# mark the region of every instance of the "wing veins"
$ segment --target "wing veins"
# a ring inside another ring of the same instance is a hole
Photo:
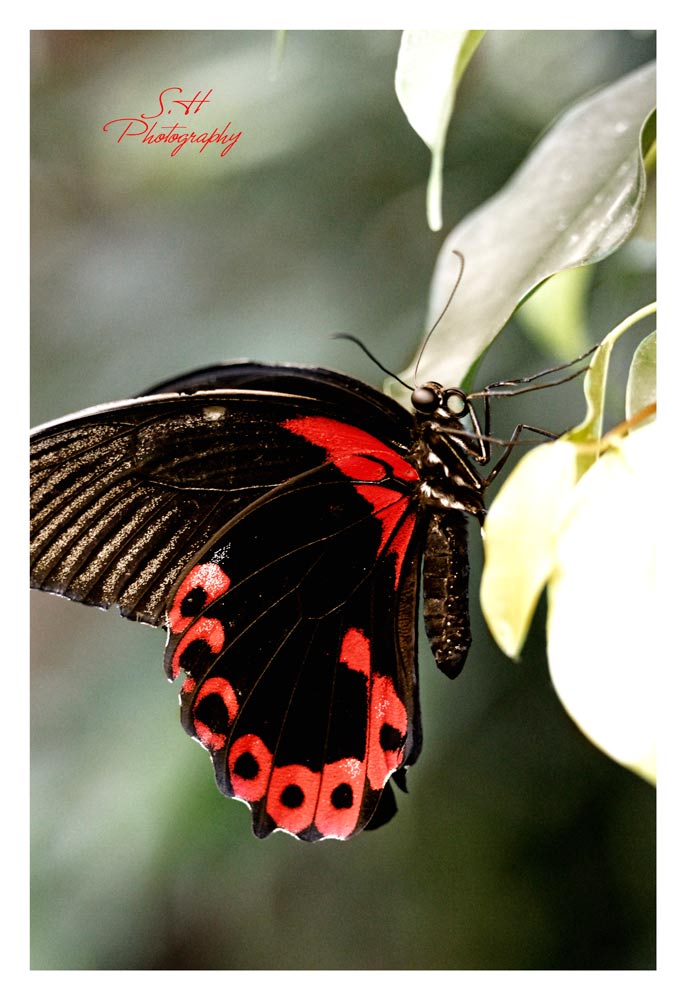
[[[135,547],[136,542],[151,524],[155,521],[164,517],[165,512],[169,514],[172,519],[176,511],[173,504],[174,498],[160,495],[153,498],[159,501],[159,505],[148,511],[142,521],[126,539],[126,547],[127,553]],[[90,594],[97,583],[101,581],[108,571],[122,556],[122,548],[116,548],[93,580],[85,594]],[[121,595],[131,586],[132,580],[146,555],[145,551],[141,550],[132,566],[123,578],[119,591]],[[157,571],[141,594],[136,603],[140,603],[143,597],[148,594],[165,570],[173,560],[173,554]],[[219,504],[217,501],[210,510],[202,513],[202,519],[196,524],[190,537],[198,533]],[[164,535],[154,537],[162,550]],[[116,525],[114,533],[108,537],[116,535],[118,530],[122,530],[123,525]]]
[[[235,644],[249,633],[251,629],[259,624],[261,620],[290,597],[297,594],[305,580],[315,567],[307,567],[297,582],[288,590],[283,592],[276,601],[270,604],[256,617],[247,622],[240,632],[236,632],[211,661],[197,684],[198,689],[219,663],[230,651]],[[365,584],[371,580],[378,570],[380,565],[380,560],[376,559],[372,566],[356,584],[349,594],[337,605],[331,608],[319,618],[300,616],[288,635],[296,628],[308,620],[318,623],[325,621],[332,615],[340,611]],[[208,617],[208,612],[216,600],[205,606],[184,631],[183,635],[202,617]],[[402,518],[395,530],[389,538],[389,543],[394,534],[399,530],[404,518]],[[250,689],[251,693],[261,678],[261,673],[256,679],[254,684]],[[244,580],[234,586],[234,592],[238,587]]]
[[[295,695],[302,678],[307,660],[311,652],[315,635],[320,623],[316,623],[309,640],[306,655],[302,657],[295,681],[291,690],[287,705],[283,715],[278,735],[276,739],[272,757],[269,775],[264,795],[260,802],[260,816],[263,820],[266,811],[266,806],[275,768],[275,762],[282,739],[288,716],[292,706]],[[297,627],[303,623],[304,619],[300,619],[296,626],[290,631],[287,638],[293,635]],[[318,794],[321,788],[322,774],[320,772]],[[274,664],[274,656],[270,660],[269,667]],[[279,648],[284,648],[285,642]],[[255,685],[251,691],[255,690]]]
[[[411,503],[411,495],[404,494],[382,507],[368,512],[354,521],[327,535],[313,539],[283,553],[269,562],[265,563],[232,586],[234,590],[249,582],[258,574],[277,565],[281,561],[294,555],[305,551],[309,548],[325,544],[358,527],[373,518],[382,510],[386,510],[400,502]],[[236,524],[241,521],[248,511],[241,511],[220,530],[222,535]],[[203,617],[217,600],[221,600],[221,595],[202,609]],[[391,534],[384,547],[383,551],[388,547],[388,543],[397,532],[399,524]],[[206,548],[209,552],[216,539],[216,536]],[[322,484],[313,484],[308,487],[300,487],[313,489]],[[268,502],[279,500],[279,495],[275,495]],[[365,481],[360,481],[362,485]]]
[[[79,509],[78,515],[71,517],[66,527],[71,527],[77,532],[69,544],[72,550],[78,542],[84,541],[88,531],[92,529],[95,520],[101,523],[101,517],[118,505],[130,502],[135,489],[141,488],[139,483],[129,482],[123,491],[112,496],[107,492],[100,494],[99,498],[104,506],[98,508],[94,505]],[[48,523],[38,530],[42,531],[50,528],[48,538],[42,545],[42,553],[53,546],[55,535],[65,535],[65,524]],[[83,560],[89,557],[90,551],[86,548],[77,561],[67,580],[67,588],[83,568]],[[97,544],[100,546],[120,528],[120,524],[114,522],[109,531],[105,530],[97,538]],[[59,552],[52,559],[46,576],[53,571],[56,565],[65,557]],[[127,477],[121,476],[119,481],[124,481]],[[39,555],[36,562],[42,557]],[[155,497],[154,500],[163,499]]]

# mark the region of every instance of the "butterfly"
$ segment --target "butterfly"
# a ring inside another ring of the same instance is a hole
[[[451,679],[460,674],[469,648],[467,514],[484,523],[484,492],[507,458],[509,446],[486,477],[478,469],[490,461],[488,391],[470,394],[429,381],[412,392],[413,413],[361,381],[325,369],[243,362],[202,369],[156,386],[142,396],[93,408],[37,428],[31,439],[31,586],[100,608],[117,606],[124,617],[167,629],[164,665],[169,679],[180,677],[181,720],[186,731],[210,752],[220,792],[248,803],[258,838],[280,829],[302,840],[344,839],[386,823],[397,810],[391,783],[406,791],[406,771],[419,757],[422,742],[416,654],[421,565],[423,561],[424,624],[437,666]],[[483,432],[473,402],[479,394],[485,401]]]

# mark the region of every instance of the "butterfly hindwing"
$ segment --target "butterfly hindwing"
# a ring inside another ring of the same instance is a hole
[[[416,502],[412,492],[413,470],[392,456],[397,472],[388,467],[386,449],[368,439],[364,456],[360,436],[341,425],[337,428],[312,421],[303,428],[312,437],[325,432],[330,458],[324,465],[273,492],[235,518],[183,578],[171,601],[166,665],[171,677],[183,670],[189,675],[182,689],[183,726],[212,753],[218,785],[225,794],[243,799],[252,807],[255,833],[263,837],[278,827],[307,840],[352,835],[371,821],[390,775],[415,760],[421,743],[414,644],[419,552],[415,528]]]

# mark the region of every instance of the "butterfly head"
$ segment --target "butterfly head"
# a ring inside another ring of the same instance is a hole
[[[412,390],[411,400],[416,412],[421,415],[430,416],[435,419],[450,420],[459,419],[467,413],[468,408],[466,394],[458,388],[446,388],[435,382],[428,382]]]

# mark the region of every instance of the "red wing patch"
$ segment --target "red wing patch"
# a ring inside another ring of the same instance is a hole
[[[340,656],[342,664],[365,675],[368,695],[366,759],[346,758],[325,764],[321,774],[301,765],[272,768],[267,790],[266,812],[279,828],[299,836],[313,826],[313,839],[320,837],[345,839],[354,832],[358,824],[364,799],[365,783],[374,792],[381,791],[391,774],[402,766],[408,729],[407,713],[390,677],[372,673],[369,639],[358,629],[349,629],[343,638]]]
[[[224,704],[226,711],[227,725],[232,724],[238,712],[238,701],[232,685],[224,678],[220,676],[213,676],[204,681],[201,685],[194,700],[195,729],[199,740],[208,750],[218,751],[225,745],[227,733],[223,732],[215,732],[200,718],[200,710],[204,699],[216,694]]]
[[[346,758],[324,766],[317,809],[315,817],[315,826],[324,837],[343,839],[349,837],[355,829],[361,810],[365,781],[365,770],[364,763],[356,758]]]
[[[369,745],[368,778],[371,787],[378,790],[383,787],[390,774],[401,766],[407,733],[407,713],[389,677],[375,674],[372,679],[372,691],[369,718]]]
[[[362,460],[366,456],[375,456],[381,458],[391,469],[395,476],[409,482],[418,481],[419,477],[416,469],[393,449],[363,430],[330,418],[322,417],[298,417],[284,422],[282,426],[314,444],[324,448],[330,461],[337,465],[345,475],[358,477],[358,473],[351,464],[352,459]],[[361,464],[357,469],[364,470],[365,466]],[[362,474],[358,478],[367,478],[367,474]],[[379,478],[373,475],[368,478]]]
[[[349,629],[343,640],[340,659],[350,668],[364,673],[367,679],[368,692],[367,747],[366,771],[370,786],[376,790],[380,790],[392,772],[401,767],[408,726],[407,713],[390,677],[372,672],[370,642],[360,629]]]
[[[250,804],[258,802],[265,796],[272,767],[273,756],[264,743],[257,735],[246,734],[233,742],[228,757],[228,769],[233,790],[236,797]]]
[[[176,679],[182,667],[189,673],[188,665],[184,667],[184,656],[192,643],[199,643],[209,648],[212,653],[219,653],[225,644],[224,627],[219,619],[197,614],[229,590],[230,582],[229,578],[218,564],[211,562],[196,565],[182,581],[177,591],[167,617],[170,635],[183,635],[176,646],[170,662],[171,670],[171,679]]]
[[[409,505],[409,495],[390,486],[373,485],[388,477],[388,469],[403,482],[413,484],[420,480],[416,469],[393,449],[361,429],[324,417],[301,417],[286,421],[283,426],[314,444],[324,448],[328,458],[350,481],[355,491],[369,503],[382,526],[382,534],[377,555],[381,553],[392,538],[388,551],[396,555],[396,586],[398,585],[402,565],[415,525],[416,517],[412,512],[403,520]]]
[[[171,608],[168,613],[170,627],[173,632],[180,632],[191,623],[198,610],[205,607],[228,590],[231,581],[218,564],[211,562],[199,564],[192,569],[183,580],[177,591]],[[195,593],[196,601],[191,600]]]
[[[303,765],[293,764],[286,766],[273,768],[270,778],[267,793],[266,811],[278,828],[297,835],[307,829],[313,823],[321,782],[321,774],[311,770]]]

